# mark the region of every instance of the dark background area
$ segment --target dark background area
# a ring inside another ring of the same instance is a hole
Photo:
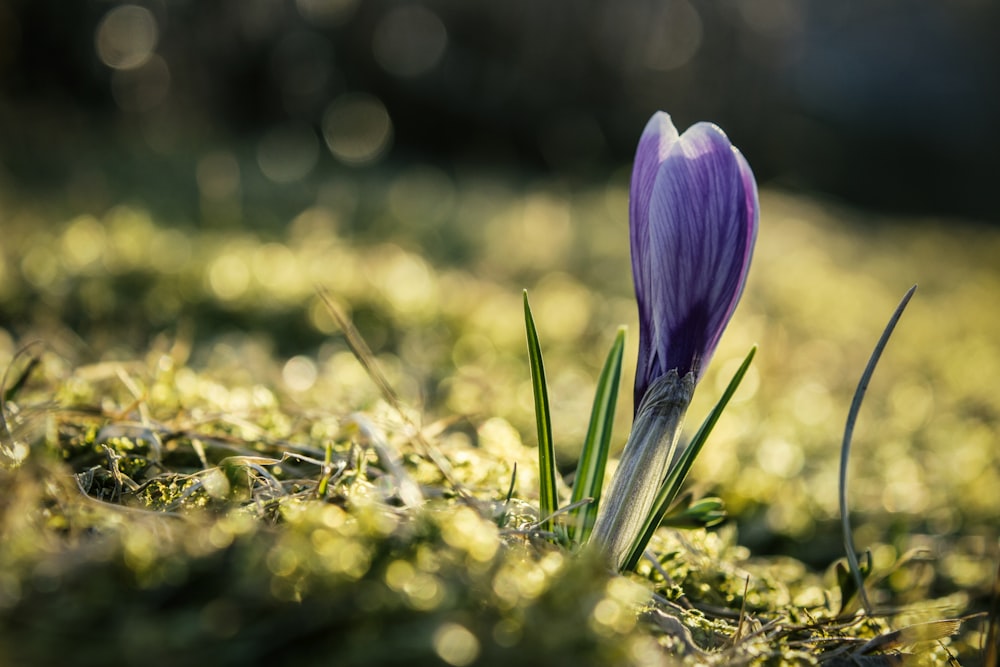
[[[0,179],[12,186],[93,191],[109,179],[127,188],[170,189],[170,174],[189,174],[200,154],[222,147],[290,146],[284,155],[307,173],[337,160],[324,145],[324,120],[340,98],[372,100],[391,121],[391,145],[350,167],[364,169],[388,161],[431,160],[452,170],[470,164],[598,178],[629,162],[642,126],[654,109],[668,110],[680,128],[702,119],[719,123],[748,156],[762,183],[823,194],[892,213],[1000,219],[995,200],[1000,108],[999,5],[985,0],[844,0],[622,0],[512,0],[507,2],[351,0],[150,0],[130,4],[103,1],[9,0],[0,3]],[[176,197],[196,187],[189,176],[175,175]]]

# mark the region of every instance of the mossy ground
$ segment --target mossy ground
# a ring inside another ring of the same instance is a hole
[[[690,410],[692,423],[704,415],[752,342],[761,345],[755,366],[694,468],[693,488],[724,498],[732,518],[720,530],[661,531],[652,545],[659,562],[644,561],[635,575],[613,578],[587,559],[548,542],[536,529],[532,412],[519,292],[528,286],[549,374],[557,446],[568,475],[584,433],[598,367],[618,325],[633,322],[623,181],[575,188],[549,182],[519,187],[492,178],[455,179],[423,167],[365,180],[341,175],[286,217],[274,210],[233,227],[220,208],[197,225],[169,222],[137,205],[121,204],[93,214],[6,197],[0,272],[0,360],[6,369],[4,467],[0,474],[0,652],[12,664],[48,664],[70,652],[76,664],[241,664],[274,660],[284,664],[671,664],[886,664],[900,650],[927,664],[979,664],[995,574],[1000,504],[995,379],[1000,371],[999,234],[995,229],[933,221],[877,220],[775,193],[764,193],[760,240],[746,294]],[[894,303],[913,281],[921,286],[884,358],[863,410],[850,477],[856,543],[872,552],[874,619],[844,614],[834,563],[842,555],[836,504],[839,439],[853,386]],[[319,284],[348,309],[402,403],[395,407],[351,354],[316,293]],[[631,405],[622,400],[615,441],[623,443]],[[938,621],[965,617],[960,630]]]

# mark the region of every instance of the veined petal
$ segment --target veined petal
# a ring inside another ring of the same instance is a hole
[[[678,139],[678,133],[669,115],[658,110],[649,120],[639,140],[630,185],[630,229],[633,276],[636,287],[636,295],[642,312],[646,298],[644,288],[647,283],[641,281],[637,272],[639,268],[648,264],[648,231],[649,207],[658,168]]]
[[[741,212],[740,224],[745,225],[746,233],[741,237],[744,243],[742,269],[738,290],[734,293],[726,315],[710,344],[710,355],[714,350],[724,330],[742,295],[745,285],[759,228],[759,202],[757,184],[751,168],[743,155],[736,147],[732,147],[737,163],[743,185],[745,199],[744,206]]]
[[[750,168],[719,127],[701,122],[685,132],[668,149],[657,170],[649,200],[647,224],[632,233],[642,235],[633,252],[633,270],[637,293],[644,295],[640,302],[640,349],[634,400],[638,406],[648,386],[667,371],[676,368],[681,375],[693,371],[698,378],[711,356],[743,290],[756,233],[758,211],[756,187]]]

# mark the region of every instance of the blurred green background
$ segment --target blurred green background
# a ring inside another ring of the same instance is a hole
[[[570,3],[357,2],[345,0],[117,3],[10,0],[0,8],[0,366],[25,341],[41,337],[73,362],[134,357],[165,339],[192,345],[191,364],[278,387],[288,399],[339,413],[370,405],[377,397],[314,294],[320,284],[344,304],[404,398],[427,420],[460,415],[455,433],[474,440],[481,424],[512,425],[530,445],[534,437],[519,290],[529,289],[546,358],[561,464],[569,474],[585,430],[596,373],[618,325],[630,326],[628,362],[634,365],[635,313],[628,260],[627,184],[632,149],[646,119],[657,107],[670,111],[681,128],[700,119],[720,122],[755,167],[763,185],[760,239],[745,296],[701,386],[689,417],[696,426],[752,343],[761,345],[755,366],[693,473],[697,487],[725,498],[744,543],[758,553],[789,553],[821,568],[840,555],[836,476],[841,431],[855,383],[892,307],[913,282],[920,285],[868,393],[855,443],[850,489],[859,546],[871,546],[884,566],[912,547],[925,548],[936,593],[964,590],[984,599],[996,568],[1000,477],[996,379],[1000,373],[1000,233],[994,192],[997,106],[996,7],[990,3],[837,3],[783,1]],[[624,443],[632,407],[622,399],[615,439]],[[899,580],[901,592],[920,582]]]

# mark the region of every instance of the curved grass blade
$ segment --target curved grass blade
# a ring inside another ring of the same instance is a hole
[[[548,398],[542,356],[536,330],[528,301],[527,289],[523,293],[524,311],[538,438],[539,468],[539,515],[544,518],[541,527],[543,531],[552,531],[553,526],[552,516],[558,511],[558,501],[555,482],[556,469]]]
[[[683,451],[675,464],[668,472],[641,531],[634,542],[622,570],[628,571],[635,568],[653,534],[659,526],[667,510],[679,492],[695,460],[722,413],[735,393],[748,369],[757,351],[757,346],[753,345],[715,406],[710,412],[688,445]]]
[[[575,519],[570,525],[570,539],[578,544],[582,544],[588,539],[596,519],[609,451],[620,380],[625,339],[625,327],[620,327],[606,359],[598,380],[588,431],[579,460],[570,503],[581,503],[588,498],[593,500],[580,506],[574,513]]]
[[[839,500],[844,543],[847,559],[855,580],[862,603],[867,614],[872,615],[872,608],[864,586],[864,578],[859,566],[851,530],[847,500],[847,470],[854,427],[866,391],[876,366],[887,343],[896,325],[917,287],[913,285],[905,294],[890,319],[874,349],[857,387],[848,414],[841,450],[839,485]]]

